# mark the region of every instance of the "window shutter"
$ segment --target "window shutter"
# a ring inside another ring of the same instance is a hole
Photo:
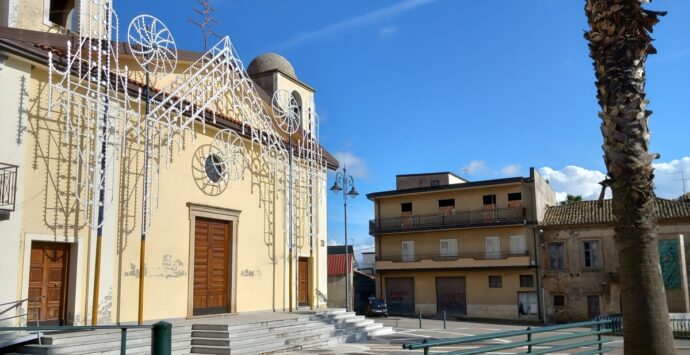
[[[500,258],[500,237],[486,237],[486,257],[490,259],[493,259]]]
[[[441,256],[447,256],[449,253],[449,241],[447,240],[441,240],[440,243],[440,252]]]
[[[510,252],[513,254],[521,254],[526,252],[526,243],[525,236],[523,235],[512,235],[514,236],[510,236]]]
[[[414,261],[414,241],[403,241],[402,244],[402,260],[405,261]]]

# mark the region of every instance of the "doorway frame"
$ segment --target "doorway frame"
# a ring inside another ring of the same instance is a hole
[[[29,290],[29,278],[30,270],[31,250],[33,242],[48,243],[59,243],[69,245],[69,258],[67,268],[67,277],[65,296],[66,296],[64,314],[64,321],[65,325],[79,325],[86,324],[87,318],[87,307],[82,302],[84,282],[82,281],[85,271],[83,267],[79,267],[82,260],[84,260],[86,249],[85,242],[77,237],[71,237],[26,233],[22,242],[22,254],[20,257],[22,261],[22,265],[20,270],[21,286],[21,295],[20,299],[27,299]],[[25,319],[21,319],[19,325],[26,325]]]
[[[201,204],[189,203],[187,205],[189,211],[189,245],[188,268],[188,286],[187,309],[187,318],[202,317],[193,315],[194,279],[195,243],[195,233],[196,219],[199,218],[215,220],[229,223],[228,254],[228,287],[227,294],[229,299],[227,313],[236,313],[237,289],[237,266],[238,262],[237,258],[238,254],[237,250],[238,240],[239,218],[242,211],[231,209],[223,208]]]

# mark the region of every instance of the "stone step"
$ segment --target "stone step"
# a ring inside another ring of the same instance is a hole
[[[94,343],[98,343],[109,340],[120,340],[121,334],[121,330],[99,330],[97,331],[88,331],[57,333],[51,333],[45,334],[42,338],[42,344],[51,345],[73,344]],[[142,338],[151,338],[151,329],[133,329],[127,331],[127,340]],[[183,326],[179,327],[173,327],[171,331],[173,336],[185,334],[189,334],[191,327],[189,326]]]
[[[119,354],[121,346],[120,341],[115,342],[92,343],[82,344],[74,344],[58,346],[52,345],[26,344],[22,348],[20,352],[30,354],[41,354],[45,355],[70,354],[79,355],[84,354]],[[151,338],[143,338],[132,341],[127,341],[127,354],[132,353],[150,353]],[[181,349],[190,347],[191,338],[187,337],[182,339],[173,339],[171,344],[173,349]]]

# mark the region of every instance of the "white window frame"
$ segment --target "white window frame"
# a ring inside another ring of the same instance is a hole
[[[509,237],[510,243],[510,253],[513,254],[520,254],[524,255],[527,251],[526,236],[524,235],[512,235]]]
[[[449,238],[447,239],[441,239],[439,243],[440,256],[445,257],[454,257],[458,256],[458,238]],[[444,251],[444,242],[447,245]]]
[[[486,257],[488,259],[499,259],[501,256],[501,240],[500,236],[488,236],[490,237],[485,237]],[[490,245],[494,247],[494,241],[496,241],[495,246],[498,248],[490,248]],[[489,250],[492,249],[494,250]]]
[[[414,241],[403,241],[401,244],[401,260],[404,262],[414,262],[415,260]]]

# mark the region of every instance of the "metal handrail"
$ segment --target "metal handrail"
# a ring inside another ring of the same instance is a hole
[[[423,349],[425,354],[429,354],[429,349],[433,347],[474,343],[487,340],[520,336],[526,335],[526,341],[517,341],[496,345],[495,344],[466,350],[448,352],[444,354],[461,355],[483,354],[503,350],[524,347],[528,348],[527,353],[540,354],[589,346],[597,346],[597,353],[601,354],[613,350],[602,346],[611,339],[602,339],[602,335],[611,334],[611,320],[595,320],[590,321],[537,328],[528,327],[523,330],[515,330],[464,337],[430,341],[426,339],[419,343],[402,344],[403,349],[412,350]],[[597,336],[596,340],[558,345],[549,349],[532,351],[532,346],[567,340],[580,338],[589,336]],[[594,327],[594,330],[566,334],[533,339],[531,335],[581,327]]]
[[[28,325],[29,319],[28,304],[29,300],[34,302],[34,306],[36,321],[37,326],[40,326],[40,308],[36,306],[36,303],[40,301],[43,296],[40,296],[32,298],[27,298],[19,300],[4,303],[0,305],[1,306],[8,305],[12,306],[0,312],[0,316],[1,315],[11,310],[19,307],[25,302],[27,302],[27,312],[23,314],[20,314],[0,319],[0,321],[6,321],[4,320],[14,319],[26,316],[26,322]],[[37,331],[36,334],[40,346],[41,343],[41,335],[40,331]]]
[[[479,251],[475,252],[471,252],[450,254],[415,254],[410,256],[396,255],[376,257],[376,261],[408,262],[418,262],[422,260],[445,261],[456,261],[460,259],[489,260],[493,260],[506,259],[510,257],[529,256],[529,251],[500,251],[496,252]]]
[[[7,331],[28,331],[26,332],[36,331],[40,333],[42,331],[76,331],[99,330],[118,329],[121,331],[120,348],[120,352],[122,355],[126,354],[126,349],[127,331],[130,329],[152,329],[151,350],[151,354],[157,355],[170,354],[171,350],[172,336],[172,324],[165,322],[158,322],[158,323],[147,325],[112,325],[90,326],[38,326],[16,327],[0,327],[0,332]]]
[[[320,298],[326,303],[328,303],[328,299],[327,298],[320,290],[316,289],[316,292],[319,297]]]
[[[513,224],[526,223],[526,208],[522,207],[509,207],[505,208],[496,208],[476,210],[470,210],[428,214],[421,214],[405,216],[373,219],[369,221],[370,233],[386,233],[403,231],[475,226],[501,224]]]

